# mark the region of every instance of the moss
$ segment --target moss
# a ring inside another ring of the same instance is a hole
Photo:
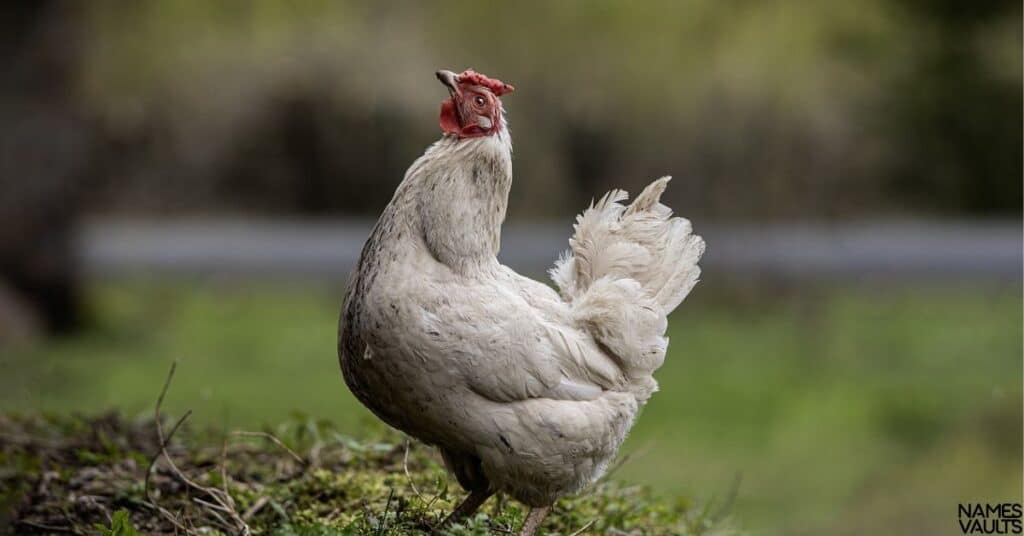
[[[464,494],[450,480],[432,449],[409,443],[394,433],[365,442],[348,437],[322,422],[287,423],[275,430],[288,448],[276,444],[265,435],[240,436],[183,430],[168,448],[181,475],[164,462],[158,463],[151,475],[151,492],[148,497],[144,486],[146,466],[159,447],[153,421],[126,421],[112,414],[99,417],[0,417],[0,456],[7,521],[21,529],[91,531],[137,530],[141,533],[173,532],[177,522],[191,530],[224,533],[232,532],[230,515],[207,508],[200,501],[215,503],[217,498],[201,489],[227,490],[234,511],[256,535],[395,535],[427,533],[447,515]],[[595,534],[716,534],[733,532],[728,523],[682,499],[664,500],[653,496],[647,489],[609,481],[599,483],[584,494],[560,500],[543,526],[546,534],[572,534],[583,529]],[[452,536],[515,532],[525,518],[525,507],[502,496],[489,501],[478,515],[447,530]]]

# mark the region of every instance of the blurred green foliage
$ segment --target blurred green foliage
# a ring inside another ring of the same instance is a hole
[[[750,529],[787,533],[848,533],[937,532],[947,531],[957,500],[1020,500],[1022,415],[1022,316],[1019,288],[975,285],[905,288],[838,288],[809,285],[797,291],[783,287],[746,290],[702,285],[670,320],[670,355],[656,376],[662,388],[645,408],[624,450],[633,453],[615,477],[652,486],[659,492],[723,502],[740,477],[733,513]],[[345,389],[334,355],[339,289],[295,284],[262,286],[201,284],[125,284],[101,286],[90,292],[98,325],[82,335],[9,350],[0,366],[0,410],[93,412],[114,406],[148,416],[170,360],[180,361],[174,387],[164,406],[174,414],[192,408],[196,422],[219,427],[258,426],[290,419],[297,413],[331,419],[352,436],[371,433],[381,425]]]
[[[653,177],[672,172],[687,186],[669,192],[671,205],[689,215],[748,219],[865,216],[880,214],[1021,214],[1021,3],[875,0],[860,2],[741,1],[387,2],[256,2],[92,2],[83,10],[84,44],[79,82],[83,105],[127,138],[141,137],[140,158],[117,172],[127,181],[112,197],[133,200],[132,210],[189,210],[212,206],[229,209],[373,214],[386,201],[407,166],[437,134],[436,113],[444,92],[431,76],[435,69],[472,67],[515,83],[518,91],[505,99],[516,144],[517,187],[513,189],[513,211],[550,216],[567,202],[575,205],[614,186],[634,189]]]

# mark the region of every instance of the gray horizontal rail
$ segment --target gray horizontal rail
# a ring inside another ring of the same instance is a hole
[[[946,223],[909,222],[859,223],[837,225],[697,226],[709,245],[703,263],[705,281],[718,274],[741,276],[813,277],[855,279],[891,279],[932,278],[1021,280],[1022,238],[1020,222]],[[106,221],[86,224],[78,240],[79,253],[88,274],[98,277],[113,277],[129,274],[172,275],[262,275],[290,277],[344,278],[355,264],[373,222],[363,221],[301,222],[289,221],[204,221],[158,222]],[[572,228],[569,224],[511,223],[504,227],[501,260],[521,272],[534,273],[545,271],[565,247]]]

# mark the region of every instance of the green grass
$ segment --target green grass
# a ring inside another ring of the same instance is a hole
[[[645,409],[626,446],[634,455],[616,476],[628,482],[650,484],[657,492],[723,502],[739,480],[733,515],[756,532],[800,533],[938,531],[953,530],[957,502],[1021,500],[1021,288],[984,286],[899,288],[814,288],[798,292],[761,288],[744,292],[702,285],[672,318],[670,354],[657,376],[662,388]],[[97,325],[81,337],[6,350],[0,366],[0,411],[95,411],[115,406],[131,414],[148,413],[171,360],[179,360],[178,374],[165,406],[173,414],[192,408],[197,422],[221,428],[281,422],[299,414],[329,419],[352,436],[371,433],[381,425],[346,392],[335,360],[335,328],[341,288],[312,285],[185,284],[138,284],[100,286],[91,293]]]
[[[165,457],[149,472],[149,460],[159,449],[154,420],[126,420],[110,414],[94,417],[0,417],[0,527],[109,536],[180,533],[190,527],[193,534],[250,534],[280,536],[398,536],[440,532],[448,536],[484,536],[497,533],[512,534],[523,524],[527,508],[502,497],[491,498],[471,517],[442,529],[442,521],[466,494],[450,486],[438,453],[422,445],[407,443],[399,433],[384,431],[367,441],[346,436],[330,424],[308,419],[286,421],[273,429],[281,445],[260,437],[243,437],[183,429],[173,436],[166,456],[174,461],[173,469]],[[656,536],[726,536],[739,534],[719,510],[682,499],[659,497],[646,488],[602,480],[575,496],[562,498],[542,524],[543,534],[568,536],[589,529],[590,533]]]

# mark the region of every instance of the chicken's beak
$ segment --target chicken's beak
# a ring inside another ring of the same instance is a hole
[[[450,94],[453,96],[457,94],[457,75],[451,71],[445,70],[440,70],[435,73],[438,80],[448,88]]]

